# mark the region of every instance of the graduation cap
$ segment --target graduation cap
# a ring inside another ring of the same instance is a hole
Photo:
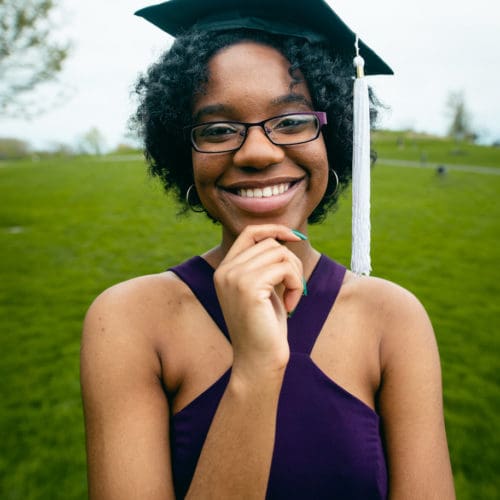
[[[165,2],[140,9],[135,14],[144,18],[164,31],[175,37],[194,27],[200,30],[214,32],[241,28],[261,31],[281,35],[295,36],[311,42],[320,41],[329,45],[333,53],[353,59],[356,72],[354,87],[354,103],[353,172],[352,176],[353,208],[352,248],[351,269],[358,274],[368,275],[371,271],[370,252],[370,132],[368,87],[364,75],[393,75],[392,69],[346,25],[324,0],[170,0]]]
[[[282,35],[291,35],[304,38],[311,42],[322,41],[329,43],[333,50],[339,54],[352,55],[356,36],[324,0],[171,0],[159,4],[146,7],[137,11],[136,15],[143,17],[164,31],[175,37],[193,26],[205,31],[219,31],[238,28],[254,29]],[[381,74],[393,74],[391,68],[371,49],[360,40],[359,47],[365,61],[365,73],[370,75]]]

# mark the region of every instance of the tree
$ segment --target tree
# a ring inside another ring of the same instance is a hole
[[[448,97],[447,104],[447,113],[451,120],[449,125],[448,134],[457,141],[469,140],[473,140],[476,136],[472,129],[470,114],[466,106],[464,92],[451,92]]]
[[[7,160],[23,158],[29,155],[30,151],[29,144],[25,141],[18,139],[14,138],[10,138],[0,137],[0,160]]]
[[[79,151],[84,154],[97,155],[103,154],[106,145],[106,141],[104,136],[97,127],[93,127],[85,133],[80,140],[79,145]]]
[[[55,24],[53,15],[57,0],[0,0],[0,115],[13,116],[17,114],[32,115],[41,110],[41,107],[31,108],[26,100],[33,91],[43,83],[55,80],[68,54],[69,44],[53,40],[52,34]]]

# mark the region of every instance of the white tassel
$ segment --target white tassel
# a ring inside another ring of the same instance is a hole
[[[356,37],[356,47],[357,55],[354,60],[357,73],[357,77],[354,84],[353,151],[352,180],[352,244],[351,267],[353,272],[359,275],[369,275],[371,271],[370,244],[370,171],[371,164],[370,153],[370,126],[368,86],[364,74],[364,59],[359,55],[358,40]]]

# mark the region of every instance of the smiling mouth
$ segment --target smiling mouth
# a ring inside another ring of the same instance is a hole
[[[272,179],[265,181],[253,181],[251,186],[249,181],[222,188],[221,188],[226,194],[226,201],[245,212],[256,215],[275,213],[286,208],[297,195],[297,193],[304,182],[305,178],[290,178]]]
[[[236,194],[241,197],[246,198],[270,198],[274,196],[278,196],[284,193],[289,190],[293,183],[288,183],[283,183],[270,186],[266,186],[261,188],[244,188],[236,190]]]

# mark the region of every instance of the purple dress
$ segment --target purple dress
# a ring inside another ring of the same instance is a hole
[[[288,320],[288,338],[291,354],[284,378],[278,404],[275,441],[266,498],[311,500],[330,499],[387,499],[387,470],[380,430],[379,416],[364,403],[335,383],[310,359],[310,353],[337,296],[345,273],[345,268],[322,255],[308,283],[308,296],[302,298],[292,318]],[[171,447],[174,484],[177,499],[184,498],[191,482],[202,447],[220,400],[230,378],[230,368],[215,383],[179,412],[171,417]],[[172,269],[190,288],[226,337],[228,333],[216,295],[213,280],[213,269],[202,257],[195,257]]]

